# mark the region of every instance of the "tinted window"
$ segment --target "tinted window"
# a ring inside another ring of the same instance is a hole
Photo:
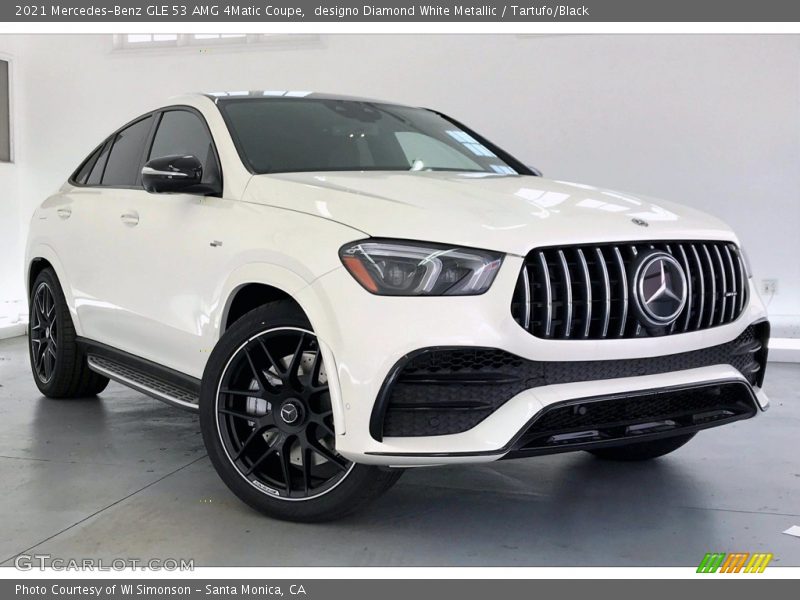
[[[239,151],[245,161],[255,173],[339,170],[435,170],[468,171],[513,174],[518,172],[479,140],[450,121],[428,110],[361,101],[285,98],[222,100],[219,104],[232,132]]]
[[[184,110],[175,110],[164,113],[162,117],[152,144],[148,159],[156,158],[173,155],[194,155],[203,163],[203,183],[210,183],[219,181],[219,170],[211,137],[203,121],[194,113]]]
[[[151,126],[152,115],[137,122],[118,133],[115,138],[107,162],[102,181],[103,185],[114,186],[133,186],[137,180],[140,163],[144,149],[144,145]]]
[[[74,181],[80,184],[85,184],[88,178],[89,174],[96,162],[98,157],[102,151],[102,147],[100,147],[85,160],[73,177]]]
[[[85,183],[88,185],[99,185],[101,180],[110,149],[110,143],[106,143],[101,150],[98,158],[93,165],[91,170]]]

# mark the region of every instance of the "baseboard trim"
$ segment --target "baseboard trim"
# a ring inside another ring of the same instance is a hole
[[[769,342],[769,351],[768,358],[769,362],[800,363],[800,338],[771,338]]]
[[[11,325],[5,326],[0,327],[0,339],[6,339],[15,337],[25,335],[27,330],[27,326],[24,322]]]

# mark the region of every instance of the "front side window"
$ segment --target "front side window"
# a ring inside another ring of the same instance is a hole
[[[116,134],[105,167],[102,179],[102,186],[130,187],[135,185],[138,178],[140,162],[144,151],[144,146],[151,127],[153,117],[149,116],[129,126]]]
[[[203,166],[203,176],[202,183],[213,184],[218,183],[220,179],[220,171],[211,137],[205,125],[197,115],[187,110],[174,110],[163,113],[149,153],[148,160],[173,155],[192,155],[199,159]]]
[[[270,173],[308,171],[356,171],[363,170],[418,171],[432,170],[508,174],[517,174],[517,170],[471,134],[443,117],[427,110],[364,101],[299,98],[231,98],[218,102],[242,158],[254,173]]]

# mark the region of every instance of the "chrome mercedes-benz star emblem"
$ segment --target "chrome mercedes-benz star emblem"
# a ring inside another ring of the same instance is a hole
[[[295,422],[298,418],[299,414],[298,408],[292,403],[288,403],[281,407],[280,413],[281,417],[286,424],[291,424]]]
[[[670,325],[676,320],[685,307],[687,300],[687,281],[683,266],[671,255],[664,252],[654,252],[641,257],[633,275],[633,295],[637,316],[642,324],[647,328],[664,327]]]

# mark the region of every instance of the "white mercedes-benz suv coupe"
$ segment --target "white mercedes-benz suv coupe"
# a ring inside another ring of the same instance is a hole
[[[311,522],[343,516],[391,487],[405,467],[477,462],[582,450],[604,459],[641,460],[662,456],[682,446],[700,430],[752,417],[769,403],[762,389],[770,328],[736,236],[723,222],[693,209],[580,184],[548,180],[463,124],[435,111],[363,99],[299,92],[235,92],[184,96],[123,126],[94,149],[59,191],[36,208],[27,248],[26,284],[30,294],[30,357],[35,384],[47,397],[64,398],[99,394],[111,379],[178,407],[197,411],[210,461],[231,490],[249,505],[273,517]]]

